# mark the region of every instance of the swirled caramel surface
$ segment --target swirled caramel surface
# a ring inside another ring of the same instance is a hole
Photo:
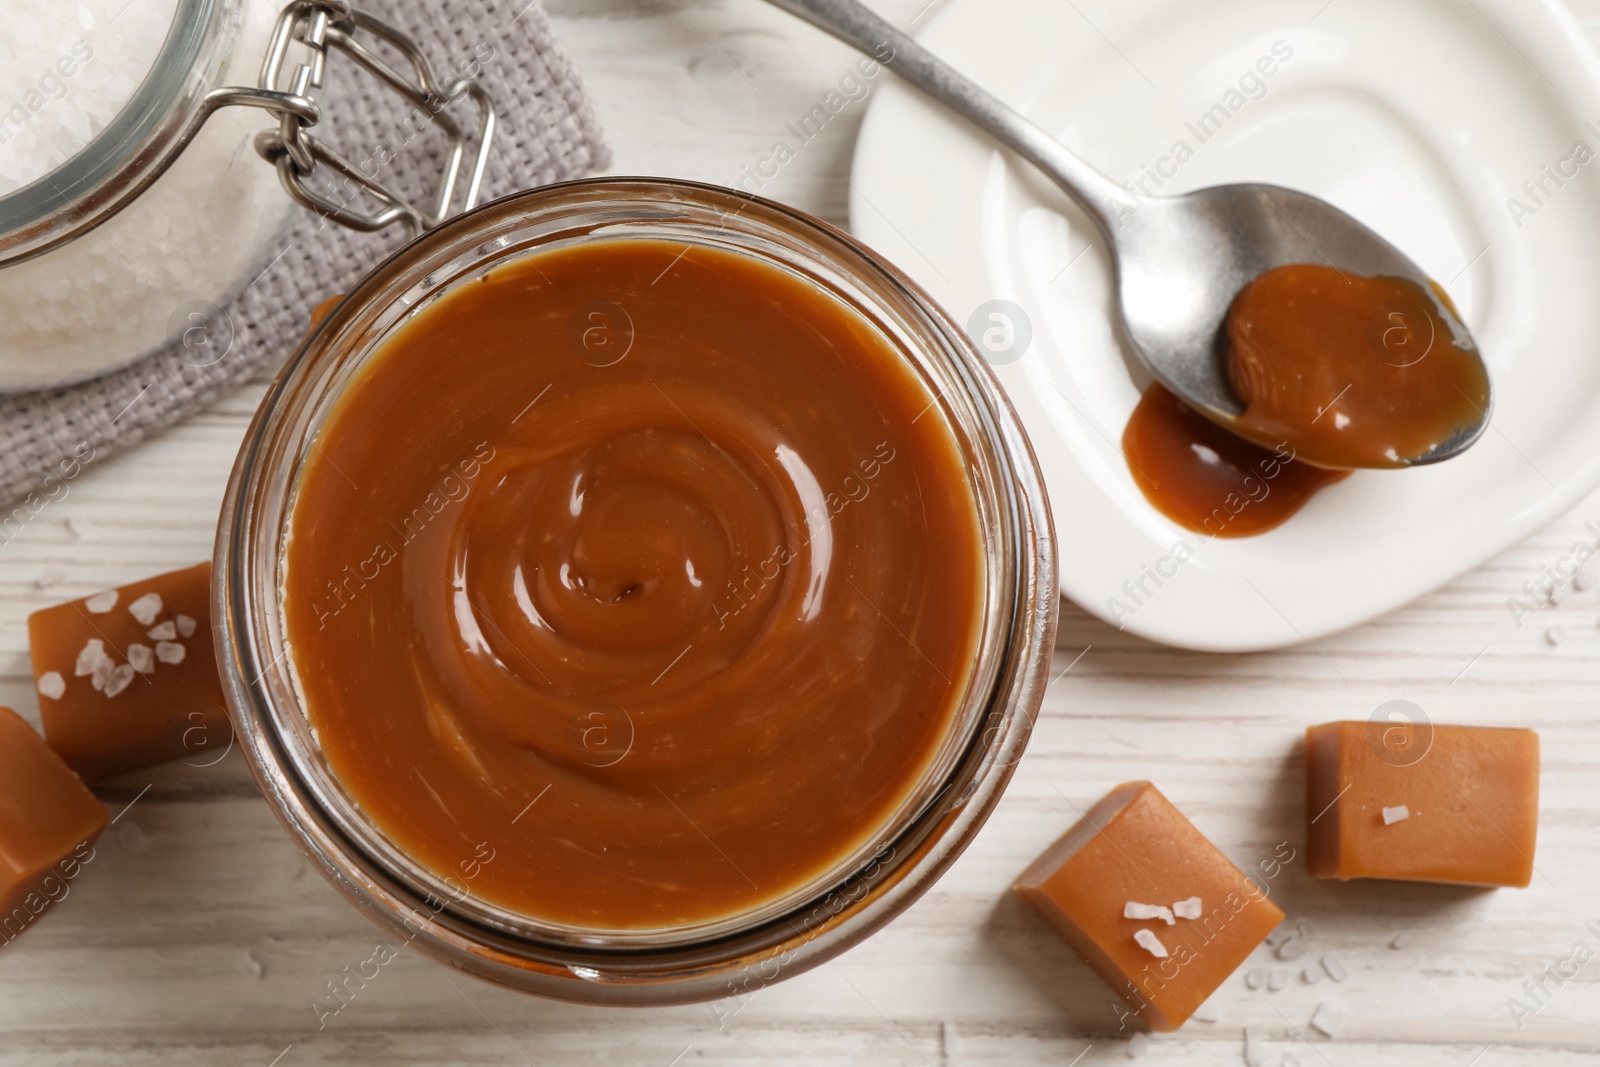
[[[749,256],[704,247],[616,237],[515,259],[446,294],[395,331],[342,393],[307,453],[292,502],[283,602],[292,662],[315,734],[338,781],[386,836],[460,891],[551,923],[600,930],[664,929],[724,919],[785,897],[877,852],[885,827],[919,794],[968,689],[982,609],[982,552],[975,500],[957,440],[938,403],[889,337],[831,293]]]

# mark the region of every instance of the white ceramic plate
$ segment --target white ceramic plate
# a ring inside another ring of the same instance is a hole
[[[1131,480],[1117,443],[1145,380],[1111,330],[1108,262],[1087,220],[1055,187],[911,89],[885,81],[865,120],[853,165],[851,228],[913,275],[964,323],[988,300],[1008,299],[1025,310],[1033,337],[1023,356],[998,368],[1044,465],[1061,547],[1062,592],[1097,615],[1155,641],[1208,650],[1258,650],[1306,641],[1369,619],[1451,579],[1549,522],[1600,482],[1600,157],[1600,104],[1600,62],[1559,0],[1071,0],[953,0],[920,34],[924,43],[1025,113],[1109,175],[1167,193],[1248,178],[1303,189],[1328,199],[1392,239],[1450,290],[1487,355],[1497,402],[1491,431],[1465,455],[1435,467],[1399,472],[1361,472],[1322,492],[1284,526],[1257,538],[1211,541],[1177,527],[1150,507]]]

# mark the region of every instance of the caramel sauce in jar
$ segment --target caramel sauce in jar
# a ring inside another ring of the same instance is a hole
[[[564,927],[602,931],[663,930],[732,917],[813,887],[872,850],[926,782],[971,684],[985,597],[979,512],[958,439],[938,402],[891,336],[825,287],[748,255],[645,238],[609,238],[526,254],[446,292],[389,335],[339,395],[307,453],[293,494],[281,606],[301,701],[337,782],[383,833],[426,868],[491,904]]]

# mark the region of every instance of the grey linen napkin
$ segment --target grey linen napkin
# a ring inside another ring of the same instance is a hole
[[[46,477],[80,469],[75,460],[91,454],[95,463],[184,418],[246,381],[272,373],[306,331],[309,312],[323,299],[345,291],[407,238],[397,226],[377,234],[360,234],[329,223],[297,205],[288,228],[260,277],[225,303],[209,323],[214,345],[227,344],[226,355],[202,365],[178,340],[122,369],[79,385],[0,396],[0,543],[8,537],[3,520],[17,507],[42,506],[43,491],[59,492],[59,483]],[[476,60],[480,78],[496,102],[500,122],[484,184],[483,200],[521,189],[580,176],[610,162],[599,124],[579,78],[538,0],[361,0],[367,8],[412,36],[441,78]],[[363,71],[337,72],[339,55],[331,56],[324,119],[317,132],[352,159],[361,160],[360,146],[377,144],[407,107]],[[424,136],[381,177],[405,191],[425,192],[435,179],[439,139]],[[463,121],[471,121],[476,109],[464,102]],[[270,166],[254,156],[240,164]],[[273,123],[263,112],[263,129]]]

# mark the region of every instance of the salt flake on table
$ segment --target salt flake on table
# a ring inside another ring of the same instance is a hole
[[[142,826],[131,819],[116,828],[116,837],[119,844],[128,852],[137,854],[146,851],[149,846],[149,836]]]
[[[90,597],[83,602],[85,607],[91,614],[104,614],[110,612],[118,601],[119,593],[115,590],[109,590]]]
[[[1309,966],[1303,969],[1301,977],[1304,984],[1313,985],[1319,983],[1323,977],[1323,971],[1319,968],[1315,966]]]
[[[1125,1045],[1125,1056],[1130,1059],[1140,1058],[1148,1051],[1152,1043],[1152,1039],[1149,1033],[1140,1032],[1133,1035]]]
[[[1141,920],[1160,919],[1168,925],[1174,925],[1175,921],[1172,911],[1163,906],[1146,904],[1130,901],[1125,903],[1123,916],[1128,919]]]
[[[1294,920],[1293,925],[1285,924],[1288,928],[1284,940],[1276,947],[1276,956],[1283,960],[1294,960],[1306,954],[1310,949],[1311,943],[1316,937],[1316,926],[1307,919]]]
[[[1310,937],[1293,937],[1278,947],[1276,954],[1279,959],[1286,960],[1294,960],[1306,954],[1310,947]]]
[[[1339,958],[1331,953],[1322,955],[1321,963],[1323,968],[1331,979],[1336,982],[1343,982],[1347,976],[1347,971]]]
[[[1199,919],[1202,913],[1202,902],[1200,897],[1194,896],[1177,902],[1173,905],[1172,911],[1177,917],[1189,920]]]
[[[164,603],[159,593],[149,592],[138,598],[128,605],[128,610],[141,625],[148,626],[152,624],[160,614]]]
[[[1311,1019],[1311,1026],[1329,1037],[1336,1037],[1344,1021],[1344,1011],[1338,1004],[1331,1002],[1322,1002],[1317,1008]]]
[[[1168,952],[1157,936],[1149,930],[1141,929],[1134,933],[1134,940],[1153,956],[1159,959],[1168,958]]]
[[[182,644],[166,641],[159,641],[155,647],[155,656],[161,662],[171,664],[178,664],[183,662],[187,650]]]
[[[1391,806],[1382,807],[1382,816],[1385,826],[1390,825],[1409,818],[1410,812],[1406,805]]]
[[[164,640],[169,641],[173,640],[178,636],[175,623],[170,619],[148,630],[147,636],[158,641]]]
[[[1265,968],[1254,968],[1246,974],[1245,981],[1248,988],[1258,991],[1266,987],[1268,980],[1268,975]]]
[[[1244,1047],[1243,1058],[1248,1067],[1265,1067],[1267,1059],[1267,1053],[1264,1047],[1264,1038],[1258,1034],[1258,1028],[1246,1026],[1244,1030]]]
[[[1284,970],[1275,968],[1271,971],[1269,981],[1269,991],[1276,992],[1282,990],[1287,982],[1287,975]]]
[[[59,699],[65,692],[65,681],[59,672],[51,671],[40,676],[37,682],[37,689],[40,694],[52,700]]]

